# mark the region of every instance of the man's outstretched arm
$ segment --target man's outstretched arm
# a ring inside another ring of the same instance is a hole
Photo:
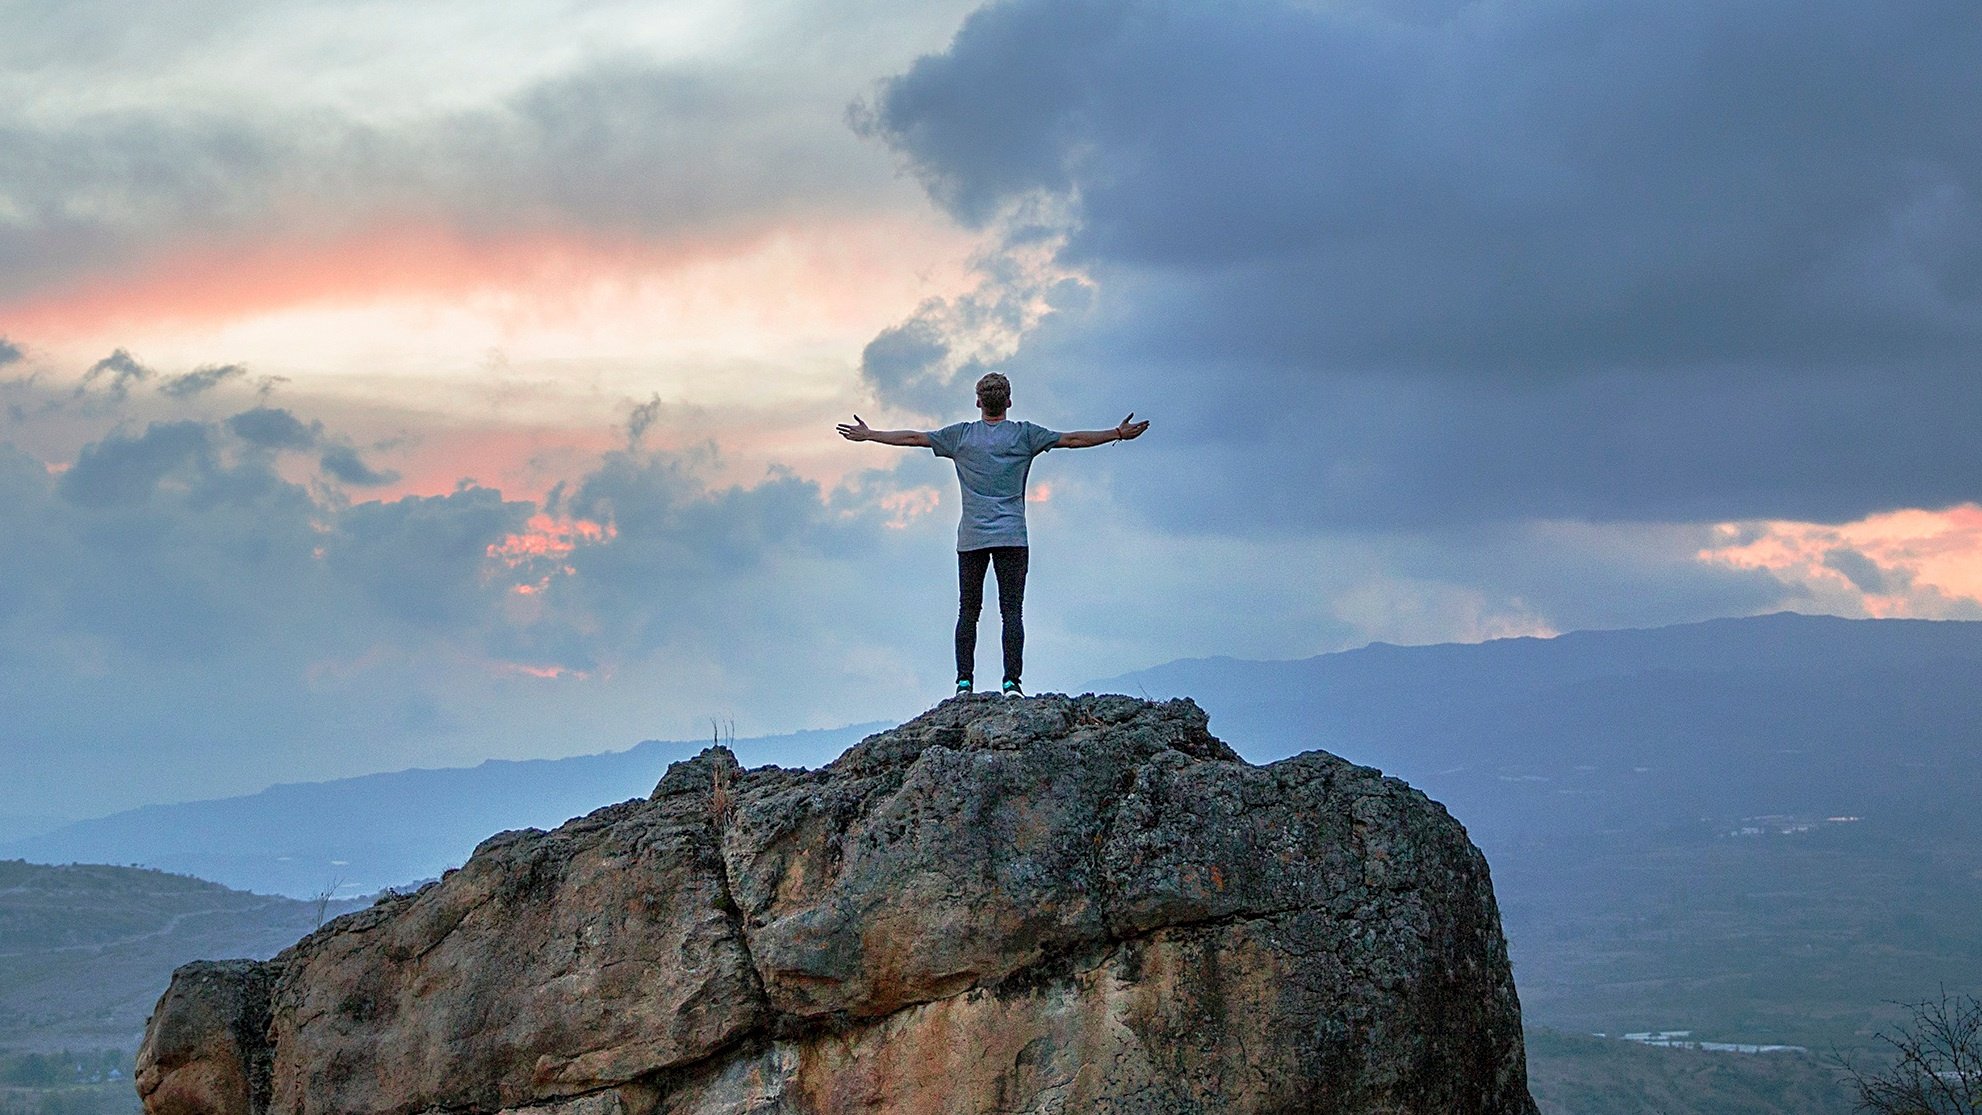
[[[1111,442],[1130,440],[1140,436],[1150,427],[1147,420],[1136,422],[1132,413],[1113,429],[1090,431],[1079,431],[1063,433],[1055,444],[1055,448],[1081,448],[1097,446]]]
[[[926,432],[908,430],[892,431],[879,431],[869,428],[856,413],[853,424],[840,424],[836,427],[839,434],[851,442],[872,441],[884,444],[903,447],[932,447],[932,442]]]

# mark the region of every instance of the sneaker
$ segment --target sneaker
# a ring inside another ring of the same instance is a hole
[[[956,684],[956,690],[955,695],[960,697],[972,695],[973,685],[971,679],[959,679]]]
[[[1019,681],[1009,679],[1003,682],[1002,691],[1003,695],[1009,697],[1023,697],[1024,695]]]

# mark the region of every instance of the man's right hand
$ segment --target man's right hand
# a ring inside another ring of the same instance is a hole
[[[848,441],[871,442],[900,447],[931,447],[932,443],[928,433],[911,430],[872,430],[856,413],[852,424],[840,424],[836,427],[839,434]]]

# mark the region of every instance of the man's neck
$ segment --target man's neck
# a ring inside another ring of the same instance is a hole
[[[1006,412],[1001,412],[995,415],[980,409],[981,420],[989,424],[993,424],[1001,422],[1005,420],[1007,416]]]

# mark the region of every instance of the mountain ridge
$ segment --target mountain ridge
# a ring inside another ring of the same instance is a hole
[[[488,832],[522,827],[553,827],[602,803],[639,794],[669,764],[708,743],[650,740],[626,749],[558,759],[491,759],[470,767],[413,768],[318,782],[279,783],[249,795],[142,806],[0,845],[0,857],[43,863],[98,863],[135,864],[190,875],[246,891],[310,898],[326,891],[345,897],[411,884],[459,864]],[[864,724],[740,740],[735,745],[746,754],[824,761],[877,726]]]
[[[1951,654],[1982,669],[1982,622],[1954,620],[1865,620],[1784,612],[1659,627],[1576,631],[1554,636],[1406,646],[1383,643],[1296,659],[1265,660],[1220,656],[1176,660],[1091,683],[1083,689],[1155,695],[1196,694],[1256,761],[1285,756],[1310,728],[1352,756],[1443,794],[1450,762],[1422,764],[1425,738],[1457,751],[1436,709],[1491,703],[1505,721],[1518,693],[1667,668],[1826,671],[1840,662],[1876,656],[1887,668],[1921,668]],[[0,844],[0,855],[40,862],[137,863],[206,878],[245,890],[309,897],[328,889],[349,895],[413,883],[459,863],[487,830],[551,826],[646,785],[668,761],[693,753],[702,743],[648,740],[625,750],[562,759],[490,760],[468,768],[415,768],[323,782],[278,784],[250,796],[150,805]],[[881,724],[873,723],[737,741],[751,761],[816,766]],[[359,840],[352,831],[332,832],[314,842],[297,825],[340,817],[358,820],[342,829],[389,834],[390,840]],[[1400,709],[1346,706],[1334,698],[1345,691],[1392,700]],[[1469,823],[1497,840],[1498,808],[1469,809]],[[1422,692],[1427,678],[1436,678],[1437,692],[1427,701]]]
[[[1887,807],[1945,798],[1949,787],[1901,769],[1883,781],[1863,778],[1866,763],[1879,770],[1884,741],[1895,729],[1909,733],[1913,761],[1955,766],[1981,737],[1982,703],[1965,680],[1982,668],[1982,621],[1862,620],[1778,613],[1682,625],[1403,648],[1375,646],[1296,660],[1183,659],[1096,683],[1159,697],[1191,692],[1260,759],[1287,752],[1302,731],[1317,730],[1346,754],[1408,779],[1458,807],[1493,839],[1533,830],[1535,818],[1648,822],[1654,813],[1681,809],[1675,786],[1722,813],[1849,808],[1856,799]],[[1531,792],[1519,810],[1505,810],[1506,788],[1478,783],[1524,778],[1550,794],[1572,788],[1584,801],[1552,803],[1538,812]],[[1765,758],[1791,741],[1804,753],[1801,770],[1787,771]],[[1723,777],[1731,768],[1747,771],[1730,786]],[[1619,778],[1638,767],[1655,779]]]

